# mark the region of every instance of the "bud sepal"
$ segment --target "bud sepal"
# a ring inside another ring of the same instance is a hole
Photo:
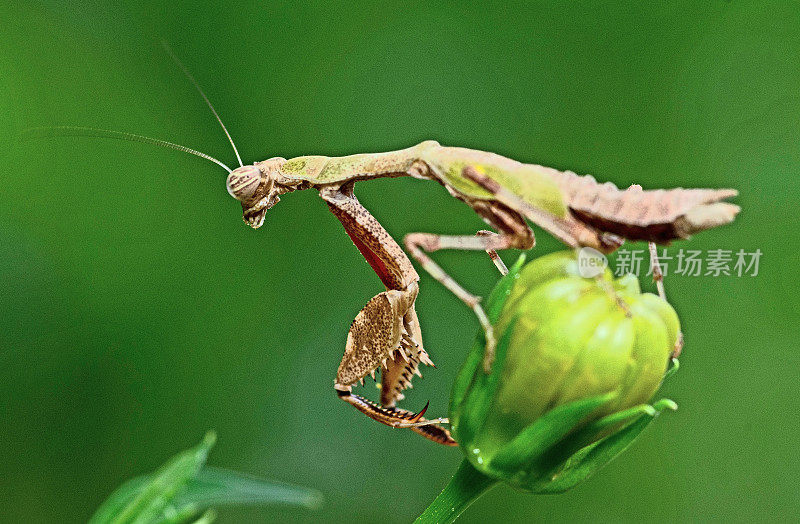
[[[544,256],[522,267],[522,258],[497,285],[487,301],[487,313],[499,337],[492,373],[486,374],[481,367],[485,340],[481,333],[455,381],[451,397],[450,418],[453,434],[471,465],[483,474],[528,492],[554,493],[568,490],[583,481],[623,451],[662,410],[677,408],[670,399],[647,404],[664,377],[680,330],[677,315],[665,301],[650,293],[641,293],[637,280],[630,275],[614,281],[610,271],[596,278],[580,277],[575,252],[567,251]]]

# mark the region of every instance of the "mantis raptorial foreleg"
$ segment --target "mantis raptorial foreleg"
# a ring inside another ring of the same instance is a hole
[[[371,299],[356,317],[349,331],[345,352],[338,370],[335,385],[338,396],[372,419],[392,427],[405,427],[441,444],[456,445],[447,430],[436,424],[444,419],[427,420],[422,417],[426,409],[417,414],[394,407],[395,402],[403,397],[402,392],[410,383],[412,374],[420,374],[418,368],[421,363],[433,365],[422,345],[421,333],[414,305],[418,292],[418,276],[406,254],[382,226],[358,201],[352,192],[352,184],[322,188],[320,194],[387,289]],[[369,375],[374,376],[376,369],[381,369],[381,406],[352,393],[352,387]]]

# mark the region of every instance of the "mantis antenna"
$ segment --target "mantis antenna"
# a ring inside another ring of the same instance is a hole
[[[229,167],[217,159],[209,155],[185,146],[162,140],[131,133],[97,128],[77,126],[51,126],[30,128],[23,131],[23,137],[33,138],[38,137],[61,136],[78,136],[119,139],[150,144],[173,149],[194,155],[211,161],[225,169],[229,173],[233,172]],[[229,132],[211,103],[196,80],[173,52],[166,42],[162,41],[162,47],[190,81],[201,95],[225,133],[234,151],[240,166],[243,167],[242,160]]]
[[[163,39],[161,42],[163,48],[194,86],[200,94],[210,109],[225,133],[234,151],[240,166],[240,167],[244,167],[241,158],[232,138],[217,112],[208,98],[198,83],[193,76],[173,52],[169,45]]]
[[[233,170],[217,159],[199,151],[175,143],[131,133],[96,128],[73,126],[54,126],[52,127],[38,127],[26,129],[23,133],[23,136],[33,138],[39,137],[60,136],[79,136],[105,138],[118,139],[146,143],[173,149],[194,155],[211,161],[225,169],[229,173]]]

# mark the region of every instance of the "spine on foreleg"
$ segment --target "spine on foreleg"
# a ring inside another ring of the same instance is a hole
[[[616,234],[631,240],[644,240],[667,244],[671,240],[688,238],[694,233],[729,223],[734,219],[740,208],[723,200],[737,195],[737,191],[730,189],[696,189],[642,190],[641,186],[634,185],[622,191],[611,183],[600,184],[591,176],[580,176],[572,172],[553,171],[553,175],[564,195],[569,209],[577,219],[602,231]]]

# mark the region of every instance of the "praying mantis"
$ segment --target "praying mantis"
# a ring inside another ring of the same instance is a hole
[[[738,194],[732,189],[697,189],[643,190],[639,185],[622,190],[610,183],[600,184],[592,177],[516,161],[496,154],[472,149],[443,146],[432,140],[399,151],[350,155],[341,157],[305,156],[289,159],[275,157],[245,166],[227,129],[197,81],[167,47],[168,53],[199,92],[224,131],[240,164],[233,170],[212,156],[177,144],[130,133],[80,127],[37,128],[29,132],[36,135],[68,134],[134,140],[172,148],[210,160],[228,171],[226,189],[241,204],[244,221],[254,229],[262,226],[266,214],[284,195],[301,190],[316,190],[386,288],[369,300],[352,322],[333,386],[338,396],[372,419],[390,426],[408,428],[435,442],[447,445],[457,444],[443,424],[447,419],[424,419],[427,404],[419,414],[396,407],[422,364],[434,365],[423,346],[420,325],[415,308],[420,278],[406,251],[428,272],[473,311],[486,334],[484,369],[490,371],[494,354],[495,339],[492,326],[478,298],[455,281],[428,255],[442,249],[486,251],[502,274],[507,271],[496,251],[511,248],[528,251],[536,244],[529,220],[572,248],[589,247],[608,254],[630,239],[650,242],[652,268],[660,295],[664,297],[663,280],[654,247],[733,221],[740,207],[723,201]],[[356,198],[353,187],[358,182],[407,176],[436,182],[471,208],[494,230],[456,236],[410,232],[403,239],[406,252]],[[380,398],[378,404],[352,392],[353,387],[380,369]]]

